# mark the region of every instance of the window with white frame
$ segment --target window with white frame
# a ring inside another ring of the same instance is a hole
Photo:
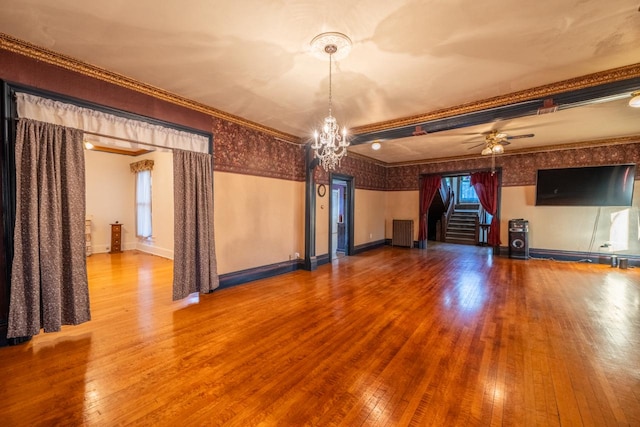
[[[131,164],[131,169],[136,175],[135,207],[136,213],[136,236],[140,238],[150,238],[152,235],[152,182],[151,173],[153,166],[153,160],[145,160]]]

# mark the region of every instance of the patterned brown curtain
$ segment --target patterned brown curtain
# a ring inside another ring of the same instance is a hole
[[[59,331],[62,325],[77,324],[90,320],[88,285],[86,266],[84,226],[85,222],[85,170],[82,131],[32,120],[19,119],[15,149],[16,175],[16,214],[8,328],[8,338],[37,335],[42,327],[46,333]]]
[[[441,185],[442,180],[441,175],[425,175],[420,178],[420,216],[418,240],[422,242],[427,241],[427,216],[428,210],[437,192]]]
[[[488,233],[487,240],[488,245],[493,246],[498,246],[501,244],[500,233],[500,222],[497,214],[498,202],[498,194],[499,186],[497,173],[489,172],[477,172],[471,174],[470,181],[476,192],[482,206],[488,213],[492,215],[492,219]]]
[[[185,297],[194,292],[206,293],[210,292],[219,286],[216,261],[214,240],[213,205],[213,181],[212,158],[210,154],[185,151],[174,149],[173,154],[174,194],[174,264],[173,299],[177,300]]]

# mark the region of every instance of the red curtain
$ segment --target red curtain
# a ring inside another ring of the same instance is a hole
[[[441,185],[441,175],[426,175],[421,178],[421,184],[420,215],[418,241],[423,241],[427,239],[427,212],[431,204],[436,193]]]
[[[498,196],[498,178],[497,174],[489,172],[477,172],[471,174],[471,184],[475,190],[482,206],[488,213],[492,215],[492,221],[488,232],[487,243],[491,246],[498,246],[501,244],[500,235],[500,227],[499,220],[497,216]]]

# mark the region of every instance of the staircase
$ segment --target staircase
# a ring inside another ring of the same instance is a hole
[[[477,227],[478,209],[477,205],[457,205],[449,220],[446,232],[445,241],[449,243],[453,243],[474,245],[478,244]]]

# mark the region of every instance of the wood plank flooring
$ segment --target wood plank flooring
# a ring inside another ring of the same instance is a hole
[[[314,272],[299,271],[175,302],[171,301],[172,261],[131,251],[114,255],[96,254],[88,258],[92,321],[51,334],[41,334],[22,346],[0,348],[0,424],[4,426],[66,425],[109,426],[119,425],[342,426],[494,426],[577,426],[640,425],[640,269],[621,270],[599,265],[493,257],[487,248],[431,243],[427,250],[385,247],[320,267]]]

